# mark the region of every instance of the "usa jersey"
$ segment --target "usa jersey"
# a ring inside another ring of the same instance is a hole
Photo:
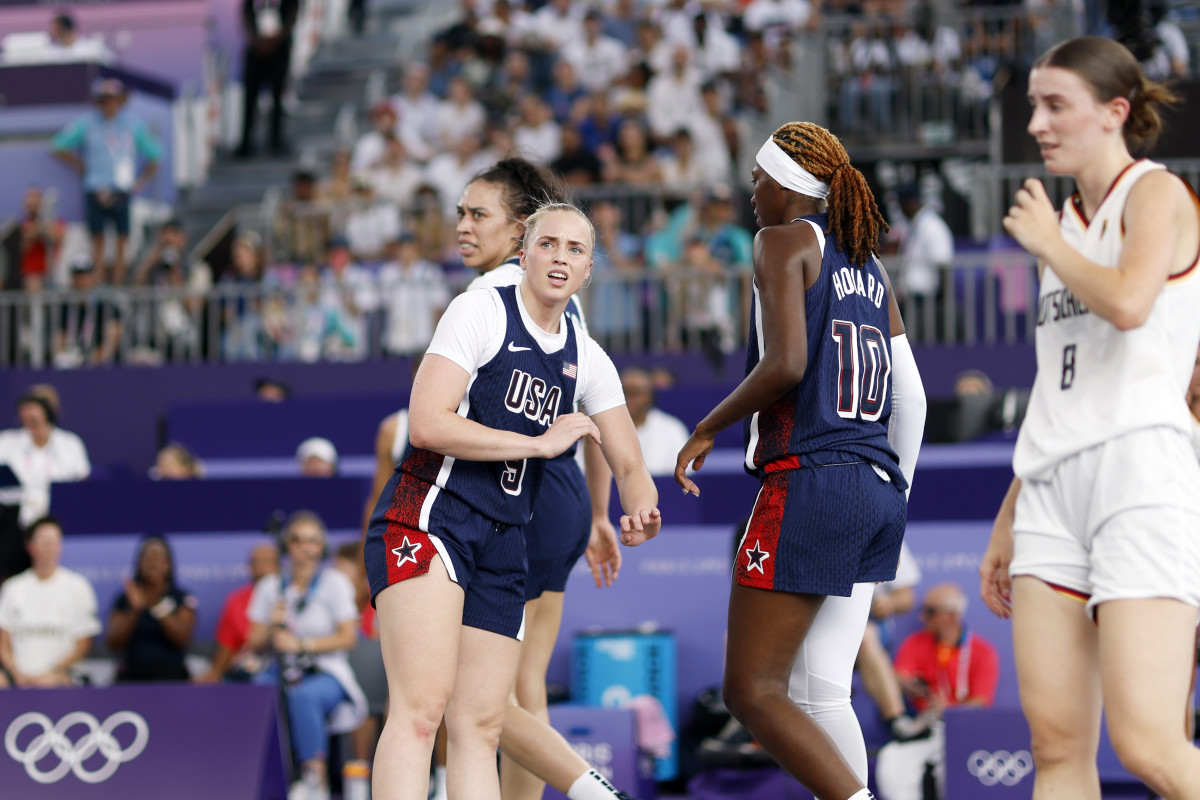
[[[519,258],[515,257],[507,260],[493,269],[474,278],[468,285],[467,291],[483,288],[519,285],[524,280],[525,271],[520,265]],[[588,331],[582,305],[577,295],[572,295],[565,311],[566,316],[577,325],[582,334],[587,335]],[[549,461],[573,461],[579,443],[573,443],[566,451]]]
[[[1192,420],[1184,399],[1200,342],[1200,283],[1194,261],[1190,267],[1171,277],[1160,292],[1144,325],[1124,333],[1091,311],[1067,288],[1048,265],[1044,270],[1039,291],[1036,341],[1037,374],[1014,455],[1014,473],[1024,479],[1046,479],[1062,459],[1134,430],[1163,425],[1192,436]],[[1059,217],[1063,239],[1089,260],[1105,268],[1115,268],[1120,262],[1124,241],[1123,214],[1130,191],[1142,176],[1165,166],[1142,159],[1127,167],[1116,179],[1090,221],[1085,219],[1078,195],[1069,200]]]
[[[506,314],[505,345],[487,363],[480,365],[472,375],[457,414],[489,427],[536,437],[544,433],[560,413],[569,413],[576,400],[579,350],[575,326],[564,320],[567,333],[564,348],[548,355],[525,327],[517,303],[515,286],[493,289],[501,298]],[[504,524],[522,526],[529,521],[546,462],[540,458],[490,462],[461,460],[409,445],[398,469],[429,485],[427,493],[421,497],[420,529],[425,531],[429,512],[440,491],[447,491],[484,516]]]
[[[744,465],[748,472],[761,476],[767,463],[796,456],[801,465],[827,465],[853,460],[865,460],[881,468],[901,489],[907,486],[898,466],[898,459],[886,438],[891,406],[890,318],[888,296],[878,263],[872,258],[861,270],[850,262],[831,235],[823,233],[828,223],[825,213],[801,218],[816,230],[822,253],[821,271],[815,283],[804,293],[807,325],[807,366],[800,382],[767,408],[752,415],[744,425],[746,447]],[[747,359],[747,375],[760,362],[765,346],[759,288],[754,285]]]

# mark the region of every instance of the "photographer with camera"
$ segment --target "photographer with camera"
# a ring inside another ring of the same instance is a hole
[[[254,650],[275,655],[272,665],[258,674],[256,681],[281,683],[286,700],[293,752],[301,768],[301,777],[288,796],[293,800],[327,800],[329,796],[326,768],[328,734],[355,730],[366,716],[366,702],[346,655],[355,644],[358,615],[353,584],[342,572],[324,565],[328,539],[323,521],[309,510],[292,513],[283,527],[283,543],[289,564],[281,574],[267,575],[256,584],[246,613],[252,624],[247,645]]]

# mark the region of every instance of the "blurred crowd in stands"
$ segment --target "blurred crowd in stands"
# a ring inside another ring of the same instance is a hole
[[[1077,0],[978,5],[927,0],[762,0],[718,2],[613,0],[597,4],[555,0],[534,6],[508,0],[470,0],[457,21],[434,36],[425,54],[399,65],[401,90],[370,105],[366,132],[297,166],[288,189],[272,194],[222,239],[199,252],[194,243],[208,231],[188,231],[178,218],[162,223],[127,269],[128,198],[155,170],[159,146],[123,105],[123,88],[108,80],[96,90],[97,108],[54,138],[53,153],[82,173],[92,248],[64,253],[64,223],[45,211],[40,190],[27,191],[20,235],[20,270],[26,290],[74,289],[69,301],[0,305],[0,326],[8,334],[5,361],[63,367],[110,363],[152,364],[194,360],[354,360],[419,353],[453,292],[464,284],[455,236],[456,200],[471,176],[506,155],[519,154],[548,164],[587,207],[600,233],[589,309],[593,332],[611,349],[703,347],[717,356],[740,342],[751,237],[745,188],[757,144],[786,116],[826,118],[849,144],[878,145],[906,130],[925,143],[987,137],[989,97],[1013,68],[1024,69],[1048,44],[1088,29],[1091,6]],[[893,231],[884,248],[901,272],[939,209],[940,185],[924,189],[915,173],[910,187],[887,175],[875,179]],[[933,309],[954,251],[943,222],[933,258],[896,283],[933,338],[946,333]],[[1158,77],[1190,73],[1188,45],[1162,0],[1149,0],[1152,39],[1145,62]],[[126,134],[119,157],[92,142],[88,132],[113,128]]]

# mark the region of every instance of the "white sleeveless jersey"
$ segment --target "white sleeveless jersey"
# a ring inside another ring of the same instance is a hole
[[[1125,333],[1086,308],[1047,265],[1040,285],[1036,341],[1037,375],[1014,455],[1014,473],[1022,479],[1045,480],[1062,459],[1132,431],[1157,426],[1173,427],[1190,439],[1193,425],[1185,397],[1200,341],[1200,273],[1195,263],[1170,278],[1161,291],[1145,324]],[[1093,262],[1114,269],[1121,258],[1124,237],[1123,212],[1133,184],[1148,172],[1166,168],[1154,162],[1140,159],[1119,175],[1090,222],[1085,220],[1077,196],[1068,201],[1059,218],[1064,240]]]

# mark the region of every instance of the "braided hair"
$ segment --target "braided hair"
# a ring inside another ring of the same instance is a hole
[[[790,122],[773,133],[773,141],[798,164],[829,187],[827,202],[829,233],[833,234],[839,250],[844,251],[852,264],[863,267],[871,256],[878,253],[880,234],[889,230],[865,178],[858,169],[850,165],[849,157],[837,137],[824,128],[808,122]]]
[[[520,157],[510,157],[501,160],[475,174],[469,182],[482,181],[502,187],[504,204],[512,218],[522,221],[544,204],[566,202],[565,193],[561,185],[546,168]]]

